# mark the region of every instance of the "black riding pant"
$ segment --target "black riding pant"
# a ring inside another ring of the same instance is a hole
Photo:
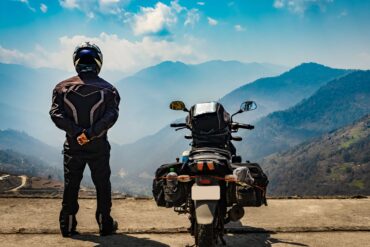
[[[111,172],[109,162],[109,152],[98,156],[87,156],[64,154],[64,190],[62,208],[60,215],[60,226],[62,232],[68,232],[75,231],[77,224],[75,216],[79,210],[78,195],[83,174],[86,164],[88,164],[91,171],[91,176],[96,189],[97,197],[97,202],[96,219],[99,225],[100,231],[109,231],[113,224],[113,220],[110,214],[112,204],[111,199],[111,189],[110,176]]]

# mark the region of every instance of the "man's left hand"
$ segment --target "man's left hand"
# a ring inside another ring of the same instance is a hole
[[[82,133],[77,137],[77,141],[81,146],[84,145],[90,141],[87,137],[85,133]]]

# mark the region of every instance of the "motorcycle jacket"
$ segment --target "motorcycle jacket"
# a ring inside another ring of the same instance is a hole
[[[109,151],[107,147],[109,144],[107,140],[107,130],[112,127],[118,118],[120,97],[116,88],[109,83],[93,73],[81,73],[78,75],[58,83],[53,91],[52,104],[50,114],[52,120],[56,126],[66,132],[66,141],[64,147],[64,152],[77,153],[97,153],[97,151]],[[82,146],[78,144],[76,139],[81,133],[85,133],[90,142]]]

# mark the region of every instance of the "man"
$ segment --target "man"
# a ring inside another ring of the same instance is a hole
[[[57,84],[53,92],[52,103],[50,114],[52,120],[56,126],[66,132],[66,140],[64,144],[64,190],[62,206],[59,219],[61,233],[65,238],[79,233],[75,230],[77,225],[76,216],[79,208],[78,201],[78,195],[80,184],[86,164],[90,167],[92,179],[96,188],[97,202],[96,218],[101,236],[114,234],[118,227],[117,222],[110,217],[111,205],[111,192],[109,159],[110,155],[110,147],[107,137],[107,130],[114,125],[118,117],[120,97],[117,90],[110,84],[98,76],[103,62],[102,54],[97,45],[87,42],[76,47],[73,56],[74,65],[78,75]]]

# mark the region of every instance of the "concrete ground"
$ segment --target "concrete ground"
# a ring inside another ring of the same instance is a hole
[[[78,230],[83,234],[73,239],[64,239],[59,234],[58,217],[61,199],[0,198],[0,246],[181,246],[192,245],[194,241],[190,234],[185,233],[189,223],[186,216],[174,213],[172,209],[158,208],[153,200],[143,200],[125,199],[113,201],[112,215],[119,223],[119,234],[107,237],[101,237],[97,235],[98,229],[94,217],[96,204],[94,199],[81,199],[78,217]],[[365,199],[289,199],[269,200],[269,207],[246,208],[246,214],[242,220],[227,226],[234,231],[226,237],[228,246],[321,246],[325,247],[336,246],[370,246],[370,198]],[[244,232],[237,235],[236,232]]]

